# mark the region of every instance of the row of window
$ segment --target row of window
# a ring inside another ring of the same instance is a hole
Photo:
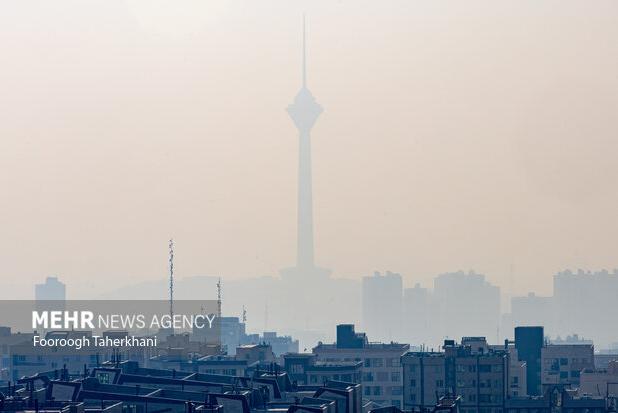
[[[372,381],[381,382],[386,382],[390,381],[395,382],[401,382],[401,372],[397,371],[392,372],[380,371],[375,373],[371,372],[367,372],[363,373],[363,382],[374,382]]]
[[[440,379],[438,379],[437,381],[436,379],[435,386],[438,388],[443,388],[444,386],[444,380]],[[410,387],[414,387],[413,388],[417,387],[417,380],[415,379],[411,379],[410,382]]]
[[[399,358],[364,358],[364,367],[369,368],[392,367],[397,367],[401,366]]]
[[[499,373],[503,371],[503,364],[480,364],[478,367],[478,371],[481,373],[491,373],[489,372]],[[456,371],[460,373],[469,372],[474,374],[477,370],[477,364],[458,364],[456,367]]]
[[[354,377],[350,374],[334,374],[330,376],[326,375],[321,375],[310,374],[309,377],[309,384],[316,384],[323,383],[330,380],[338,381],[353,382],[358,382],[357,377]]]
[[[379,386],[364,386],[364,396],[379,396],[384,394],[394,396],[401,396],[403,393],[403,388],[400,386],[385,387]]]
[[[580,371],[578,370],[573,370],[569,372],[567,371],[560,371],[559,374],[560,379],[568,379],[569,377],[577,379],[580,377]]]

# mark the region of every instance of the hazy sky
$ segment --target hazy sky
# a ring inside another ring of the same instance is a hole
[[[273,275],[295,261],[297,135],[285,109],[300,87],[301,15],[308,13],[308,84],[325,111],[313,131],[316,261],[342,277],[359,277],[384,268],[402,273],[407,284],[430,284],[436,273],[473,268],[508,290],[550,292],[553,273],[564,268],[617,268],[618,200],[618,1],[457,1],[121,0],[0,0],[0,231],[0,254],[2,283],[29,297],[33,284],[54,273],[69,283],[70,296],[129,282],[166,277],[168,237],[177,240],[176,266],[179,276],[218,274],[228,278]]]

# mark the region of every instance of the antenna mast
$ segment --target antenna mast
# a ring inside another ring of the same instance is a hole
[[[303,32],[303,50],[302,71],[302,80],[303,88],[306,88],[307,81],[306,80],[306,27],[305,16],[303,13],[303,28],[302,26]]]
[[[245,325],[246,324],[247,318],[247,312],[245,307],[243,304],[242,311],[242,321]]]
[[[174,242],[172,238],[169,241],[169,305],[170,317],[173,321],[174,310],[173,312],[173,298],[174,280],[173,276],[174,272]]]
[[[217,314],[219,318],[220,319],[222,315],[222,298],[221,300],[222,294],[222,289],[221,278],[219,278],[217,284]]]

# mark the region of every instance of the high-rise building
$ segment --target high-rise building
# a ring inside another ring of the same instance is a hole
[[[537,326],[521,326],[515,328],[515,345],[519,359],[526,362],[527,370],[526,372],[527,394],[531,396],[537,396],[541,394],[541,355],[544,342],[544,331],[543,327]]]
[[[546,297],[538,296],[530,292],[527,296],[517,297],[512,297],[511,302],[512,321],[515,326],[536,325],[543,325],[546,330],[553,331],[547,326],[553,326],[553,313],[554,313],[552,297]]]
[[[431,323],[429,318],[431,309],[430,302],[430,294],[427,288],[422,288],[418,283],[412,288],[408,288],[404,289],[403,300],[403,308],[404,320],[402,332],[404,340],[413,345],[417,345],[426,344],[431,339],[431,335],[428,333],[431,326]]]
[[[66,287],[64,283],[60,282],[57,277],[47,277],[44,283],[35,285],[35,301],[64,301],[66,298]]]
[[[402,305],[402,279],[401,275],[388,271],[383,275],[376,271],[372,276],[363,277],[362,284],[362,320],[365,331],[372,337],[379,340],[386,341],[397,340],[401,339],[402,321],[403,310]]]
[[[613,329],[606,327],[613,325],[618,317],[618,308],[615,304],[618,293],[618,268],[611,272],[604,270],[594,272],[579,270],[575,272],[566,270],[555,275],[553,284],[554,294],[553,298],[555,315],[555,324],[554,330],[556,335],[564,335],[576,333],[582,336],[593,337],[597,345],[607,345],[616,339]]]
[[[500,319],[500,289],[487,281],[483,275],[472,272],[467,273],[461,272],[442,274],[434,279],[433,307],[432,305],[435,333],[435,337],[461,337],[468,334],[477,336],[494,337],[498,338]]]

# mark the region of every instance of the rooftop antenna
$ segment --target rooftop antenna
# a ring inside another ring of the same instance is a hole
[[[247,312],[245,307],[243,304],[242,311],[242,321],[245,325],[246,324],[247,318]]]
[[[219,318],[220,319],[222,315],[222,298],[221,300],[222,294],[222,289],[221,278],[219,277],[217,284],[217,314]]]
[[[267,331],[268,329],[268,303],[265,303],[265,306],[264,311],[265,309],[264,316],[264,331]]]
[[[306,22],[305,15],[303,12],[303,47],[302,51],[303,55],[302,64],[302,80],[303,88],[306,88],[306,35]]]
[[[169,241],[169,307],[170,317],[173,321],[174,310],[173,312],[173,298],[174,280],[173,276],[174,272],[174,242],[172,238]],[[173,330],[172,333],[173,335]]]

